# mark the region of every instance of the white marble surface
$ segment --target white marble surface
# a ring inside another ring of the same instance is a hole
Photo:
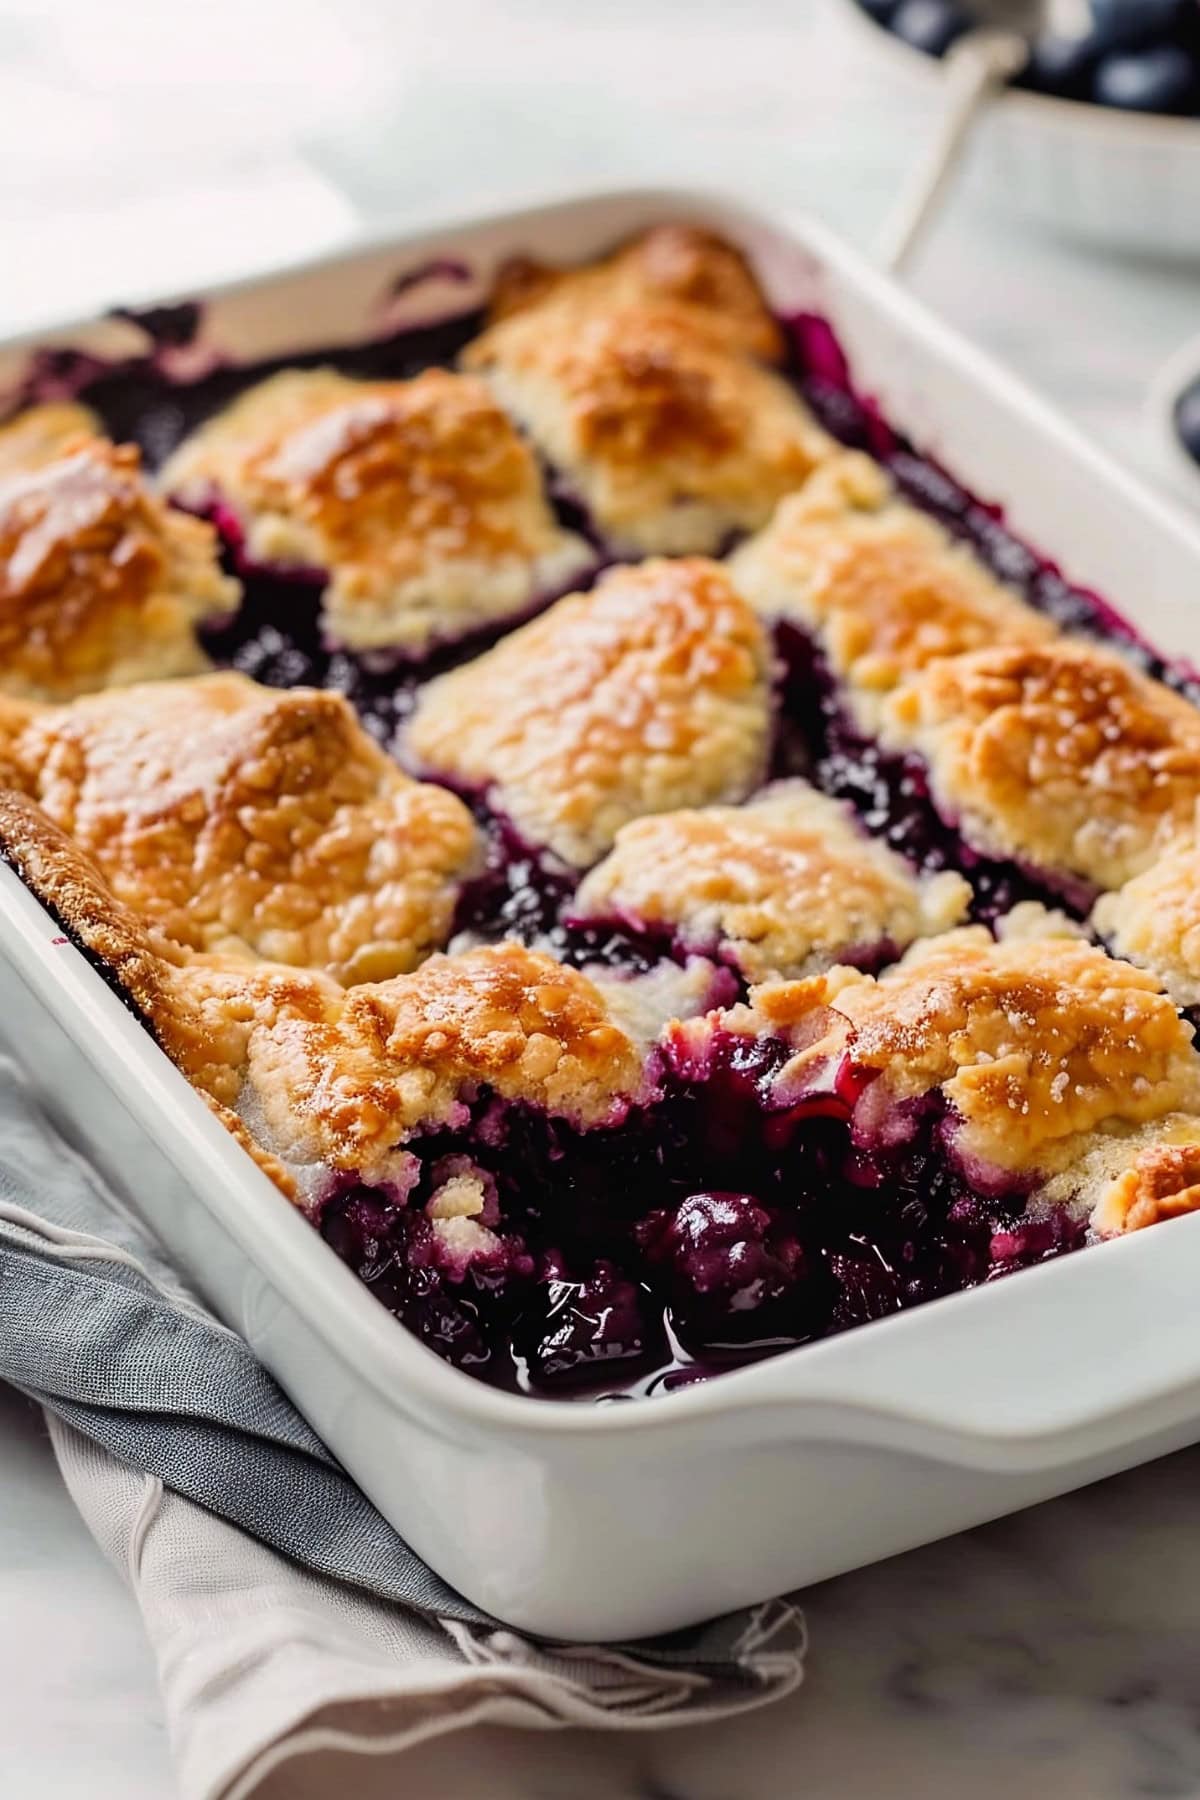
[[[0,330],[271,262],[416,213],[467,210],[520,193],[637,180],[719,184],[824,215],[868,244],[924,121],[922,105],[850,57],[824,0],[616,0],[588,9],[560,0],[211,0],[200,15],[148,1],[96,7],[93,0],[0,0]],[[434,1746],[409,1763],[402,1792],[461,1800],[639,1796],[661,1800],[884,1800],[990,1800],[1038,1791],[1071,1800],[1200,1799],[1200,1452],[1192,1452],[978,1532],[826,1585],[809,1599],[812,1653],[806,1688],[770,1716],[638,1742],[501,1737]],[[0,1791],[21,1800],[169,1800],[173,1785],[149,1656],[118,1576],[99,1559],[60,1487],[39,1421],[22,1400],[0,1393]],[[1200,271],[1111,261],[1029,236],[1014,221],[956,206],[914,277],[919,292],[1049,393],[1119,456],[1159,473],[1141,415],[1147,380],[1178,341],[1200,328]]]
[[[631,1740],[567,1733],[547,1739],[492,1731],[429,1746],[408,1758],[402,1777],[355,1788],[360,1800],[561,1800],[777,1800],[792,1793],[814,1800],[990,1800],[1037,1794],[1061,1800],[1195,1800],[1200,1794],[1200,1536],[1196,1529],[1199,1449],[950,1541],[822,1585],[806,1598],[812,1644],[808,1680],[793,1700],[731,1724]],[[99,1559],[58,1482],[40,1423],[23,1402],[0,1394],[0,1752],[1,1792],[29,1800],[169,1800],[173,1790],[149,1656],[118,1576]]]

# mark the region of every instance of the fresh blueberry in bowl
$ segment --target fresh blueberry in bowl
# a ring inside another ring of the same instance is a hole
[[[1200,374],[1180,394],[1173,413],[1175,429],[1180,442],[1188,455],[1200,466]]]
[[[1091,98],[1095,68],[1105,48],[1096,33],[1087,33],[1074,36],[1046,34],[1035,41],[1023,79],[1024,84],[1038,92],[1060,98],[1087,100]]]
[[[1103,105],[1128,110],[1160,114],[1186,114],[1194,110],[1200,100],[1200,65],[1189,51],[1179,44],[1163,43],[1138,50],[1113,52],[1102,58],[1096,70],[1094,82],[1094,98]]]
[[[1019,78],[1018,85],[1049,96],[1093,103],[1123,111],[1182,116],[1200,112],[1200,0],[1090,0],[1063,29],[1058,19],[1033,42],[1028,65]],[[981,21],[969,0],[855,0],[860,9],[898,39],[933,57],[939,57]]]
[[[972,21],[967,11],[952,0],[900,0],[890,17],[890,28],[894,34],[913,47],[933,56],[941,56],[971,27]]]
[[[1197,35],[1200,30],[1200,11],[1195,0],[1090,0],[1095,38],[1106,48],[1138,48]]]

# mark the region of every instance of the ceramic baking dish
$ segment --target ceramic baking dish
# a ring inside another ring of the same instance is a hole
[[[380,1509],[443,1576],[506,1622],[545,1633],[600,1640],[671,1629],[969,1526],[1200,1438],[1200,1335],[1193,1318],[1200,1277],[1200,1217],[1183,1218],[654,1400],[596,1407],[495,1392],[444,1364],[396,1323],[264,1177],[16,877],[0,867],[0,1033],[8,1038],[65,1130],[125,1193],[228,1322],[241,1331]],[[1114,601],[1166,651],[1200,653],[1200,535],[1083,442],[1036,399],[817,227],[785,224],[720,198],[650,191],[581,200],[429,232],[210,296],[204,338],[242,359],[348,340],[478,299],[498,258],[519,250],[562,261],[585,257],[656,218],[705,221],[743,243],[780,311],[815,310],[832,321],[859,383],[912,438],[981,495],[1003,502],[1014,530]],[[128,325],[111,320],[42,336],[115,355],[142,342]],[[0,351],[0,389],[26,364],[30,344]],[[397,278],[436,261],[445,273],[411,289]]]

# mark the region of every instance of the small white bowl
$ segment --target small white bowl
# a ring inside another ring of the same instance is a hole
[[[991,197],[1057,233],[1127,251],[1200,261],[1200,119],[1128,112],[1014,89],[995,100],[979,124],[968,160],[970,178]],[[865,14],[854,0],[838,0],[841,13],[867,49],[904,79],[921,83],[933,100],[940,68],[939,61],[910,46]]]

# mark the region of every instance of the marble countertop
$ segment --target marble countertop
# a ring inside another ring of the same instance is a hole
[[[813,210],[868,247],[927,118],[919,96],[894,93],[840,36],[833,0],[617,1],[588,10],[532,0],[248,0],[206,8],[203,33],[152,0],[99,9],[88,0],[0,0],[0,231],[6,246],[0,331],[277,262],[419,214],[475,210],[516,196],[638,181],[722,185],[797,211]],[[1034,1791],[1077,1800],[1200,1800],[1200,1450],[816,1589],[809,1598],[810,1676],[795,1699],[742,1722],[637,1741],[491,1735],[428,1747],[407,1765],[405,1799],[528,1800],[570,1792],[581,1800],[757,1800],[802,1791],[808,1800],[991,1800]],[[59,1483],[38,1414],[0,1390],[0,1765],[5,1793],[69,1800],[170,1800],[173,1783],[149,1654],[119,1576],[100,1559]],[[1162,473],[1142,415],[1148,381],[1177,343],[1200,328],[1200,271],[1110,259],[1038,237],[965,199],[955,204],[912,279],[919,293],[1048,394],[1113,453],[1157,479]]]

